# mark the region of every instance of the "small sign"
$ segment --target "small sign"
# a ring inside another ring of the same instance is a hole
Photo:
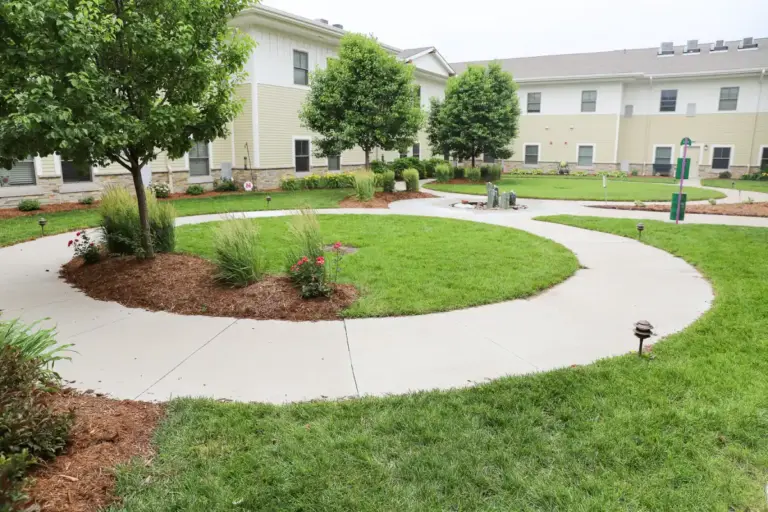
[[[682,221],[685,217],[685,210],[687,202],[687,194],[674,193],[672,199],[672,203],[670,213],[670,220],[678,220]],[[678,204],[680,204],[679,213],[679,219],[677,218],[678,210]],[[679,199],[682,197],[682,200]]]
[[[677,179],[681,179],[682,172],[683,166],[683,161],[682,157],[677,159],[677,164],[675,178]],[[685,166],[684,179],[688,179],[690,170],[691,159],[686,157],[685,162]]]
[[[693,144],[692,138],[686,137],[682,139],[680,145],[683,146],[692,146]]]
[[[253,183],[249,181],[246,181],[243,186],[244,190],[248,192],[251,192],[253,189]]]
[[[602,177],[603,184],[603,188],[607,188],[607,177],[608,176],[604,175]]]

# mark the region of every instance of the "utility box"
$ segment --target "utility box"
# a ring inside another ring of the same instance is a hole
[[[682,172],[683,166],[683,161],[682,157],[677,159],[677,164],[675,178],[677,179],[681,179]],[[685,166],[684,179],[689,179],[689,176],[691,160],[690,158],[685,158]]]
[[[685,216],[685,210],[687,202],[687,194],[674,193],[673,195],[670,214],[670,220],[677,220],[678,203],[680,206],[680,215],[679,220],[684,220]],[[682,197],[682,200],[679,199]]]

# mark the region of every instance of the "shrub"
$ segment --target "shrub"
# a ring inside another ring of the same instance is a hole
[[[635,200],[634,202],[634,206],[637,207],[644,207],[646,206],[644,202],[639,200]]]
[[[354,185],[356,196],[359,201],[367,202],[373,200],[375,189],[374,176],[373,172],[359,171],[354,174]]]
[[[405,157],[403,158],[399,158],[393,161],[392,166],[392,170],[395,171],[396,179],[398,181],[403,179],[403,172],[408,169],[416,169],[421,178],[425,174],[423,162],[419,159],[414,157]]]
[[[79,257],[83,259],[86,264],[94,264],[100,261],[101,257],[101,251],[100,246],[90,239],[86,231],[77,232],[75,239],[69,241],[68,246],[74,248],[75,257]]]
[[[281,189],[285,191],[295,191],[300,190],[303,186],[303,180],[298,179],[291,175],[284,175],[281,180]]]
[[[83,197],[78,200],[78,203],[82,205],[92,205],[95,201],[94,197],[92,196],[85,196],[87,197]]]
[[[377,176],[382,176],[382,182],[381,186],[384,192],[391,193],[395,192],[395,183],[396,183],[394,171],[389,170]]]
[[[236,183],[231,179],[221,179],[223,180],[218,180],[214,182],[214,190],[217,192],[234,192],[238,191],[238,187]]]
[[[720,172],[718,176],[719,179],[731,179],[732,175],[731,172],[727,171],[722,171],[724,172]]]
[[[392,165],[380,160],[373,160],[370,164],[371,171],[375,173],[382,173],[390,169]]]
[[[490,165],[484,165],[480,167],[482,179],[485,181],[495,182],[501,179],[502,169],[501,165],[495,164]]]
[[[326,282],[327,275],[323,249],[322,237],[318,220],[314,211],[308,208],[303,208],[299,215],[293,217],[288,230],[290,242],[286,257],[287,272],[293,283],[300,291],[302,298],[308,298],[331,295],[332,290]]]
[[[440,158],[433,158],[423,161],[424,173],[426,178],[435,178],[437,166],[441,165],[446,163],[444,159]]]
[[[125,188],[117,187],[110,187],[102,194],[101,209],[100,207],[102,236],[110,253],[142,256],[138,206],[136,201]],[[151,192],[147,197],[152,242],[155,252],[172,252],[175,247],[175,211],[171,203],[159,203]]]
[[[717,200],[713,198],[709,198],[708,200],[709,204],[713,206],[717,204]]]
[[[220,223],[214,235],[213,242],[214,256],[213,260],[217,267],[216,280],[234,286],[244,286],[260,280],[264,276],[266,264],[264,253],[260,243],[258,226],[251,220],[233,218]]]
[[[17,319],[7,321],[0,322],[0,350],[4,347],[12,347],[17,350],[22,357],[27,360],[35,361],[42,373],[50,379],[58,378],[53,369],[56,362],[71,359],[64,353],[71,352],[72,344],[62,345],[58,344],[55,338],[56,329],[39,329],[40,321],[27,325],[22,323]]]
[[[350,188],[354,188],[354,173],[350,172],[338,173],[333,172],[323,175],[310,175],[304,178],[297,178],[292,175],[285,175],[281,180],[280,186],[283,191],[295,191],[305,189],[322,189],[327,188],[331,189]]]
[[[41,205],[39,200],[33,199],[23,199],[18,204],[18,210],[25,212],[33,211],[41,209]]]
[[[150,188],[156,198],[164,199],[170,197],[171,192],[170,187],[167,183],[158,182],[150,184]]]
[[[449,181],[453,178],[453,170],[448,163],[442,163],[437,165],[435,170],[435,174],[437,181],[441,183],[445,183]]]
[[[198,184],[193,184],[189,186],[188,186],[186,190],[186,194],[195,196],[197,195],[201,195],[205,192],[202,186]]]
[[[635,176],[635,177],[639,175],[639,171],[637,170],[632,170],[631,172],[631,176]]]
[[[403,178],[406,184],[406,190],[409,192],[419,192],[419,172],[415,169],[408,169],[403,172]]]
[[[481,169],[474,167],[465,169],[465,174],[466,178],[473,182],[480,182],[482,179],[482,174]]]
[[[354,188],[354,174],[350,172],[345,172],[343,173],[333,173],[326,175],[326,180],[327,188],[337,189],[348,188]]]
[[[465,176],[465,169],[462,167],[454,167],[453,170],[453,177],[456,179],[463,179]]]

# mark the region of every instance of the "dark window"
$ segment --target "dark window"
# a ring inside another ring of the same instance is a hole
[[[596,112],[597,91],[593,90],[586,91],[582,91],[581,112]]]
[[[309,85],[309,74],[308,53],[296,50],[294,50],[293,53],[294,80],[294,84],[299,85]]]
[[[763,171],[768,171],[768,147],[763,147],[762,150],[760,162],[760,169]]]
[[[407,152],[401,151],[400,150],[399,157],[402,158],[407,158],[408,156]]]
[[[484,153],[483,155],[483,159],[484,163],[494,163],[497,161],[496,160],[495,156],[491,153]]]
[[[414,144],[412,148],[412,156],[415,158],[420,159],[420,144]]]
[[[420,85],[416,85],[416,96],[417,102],[420,106],[421,104],[422,87]]]
[[[677,90],[661,90],[660,111],[662,112],[675,112],[676,108]]]
[[[10,170],[0,168],[0,186],[18,186],[33,185],[36,183],[35,172],[34,159],[31,157],[27,158],[27,159],[15,162]]]
[[[310,140],[294,140],[295,148],[295,164],[296,172],[308,172],[310,169]]]
[[[525,145],[525,165],[537,165],[539,162],[539,145]]]
[[[210,162],[209,157],[208,144],[204,142],[196,142],[189,152],[189,170],[190,176],[208,176],[210,173]]]
[[[713,152],[712,169],[729,169],[730,165],[731,147],[714,147]]]
[[[539,113],[541,108],[541,92],[530,92],[527,96],[527,113]]]
[[[91,169],[90,165],[86,163],[82,164],[69,161],[61,161],[61,166],[63,181],[65,183],[87,182],[92,181]]]
[[[672,147],[656,147],[655,153],[654,164],[671,165],[672,161]]]
[[[444,150],[443,156],[445,161],[449,161],[450,159],[450,154],[449,150]]]
[[[578,166],[587,167],[593,166],[593,160],[594,150],[593,146],[578,146]]]
[[[329,156],[328,159],[328,170],[331,171],[339,171],[341,167],[340,160],[340,156],[336,155],[337,156]]]
[[[723,87],[720,92],[719,109],[721,111],[735,111],[737,107],[739,91],[739,87]]]

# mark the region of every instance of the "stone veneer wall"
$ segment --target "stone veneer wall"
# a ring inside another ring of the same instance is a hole
[[[515,169],[522,169],[526,168],[546,170],[555,170],[559,167],[559,162],[539,162],[536,166],[528,165],[521,161],[510,161],[506,160],[502,162],[503,172],[508,172]],[[593,167],[585,168],[576,166],[573,162],[569,162],[569,167],[571,171],[585,171],[589,172],[610,171],[620,170],[620,166],[610,163],[595,163]],[[482,165],[489,165],[487,164],[479,164]]]

